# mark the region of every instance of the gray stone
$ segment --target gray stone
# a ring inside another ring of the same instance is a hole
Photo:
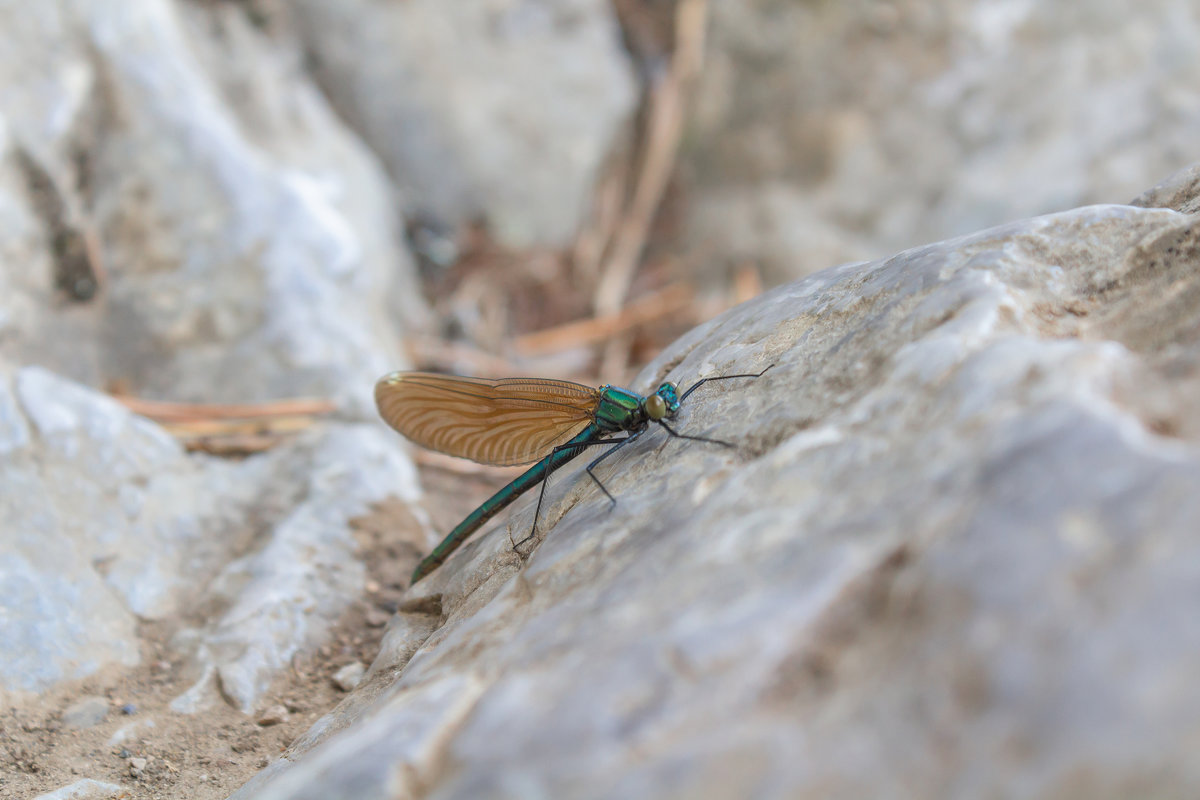
[[[1153,0],[1138,4],[1136,16],[1122,0],[989,3],[978,0],[806,3],[782,0],[710,3],[709,44],[681,162],[689,180],[688,238],[709,264],[753,260],[762,264],[772,284],[844,261],[870,258],[1015,219],[1099,202],[1122,201],[1194,159],[1200,127],[1192,90],[1200,81],[1200,23],[1191,0]]]
[[[277,725],[287,721],[289,714],[287,708],[280,704],[274,704],[264,709],[256,716],[255,720],[256,724],[265,727]]]
[[[93,564],[109,556],[117,516],[99,507],[118,482],[140,480],[163,468],[164,457],[182,458],[177,446],[159,433],[147,433],[142,424],[107,398],[96,397],[93,404],[82,399],[93,394],[34,367],[11,372],[0,368],[0,405],[23,433],[20,446],[0,457],[0,552],[0,594],[5,613],[0,614],[0,686],[11,691],[36,691],[59,681],[88,675],[107,663],[136,664],[138,657],[134,619]],[[95,449],[87,443],[94,435]]]
[[[498,240],[513,247],[568,244],[590,203],[595,175],[636,102],[635,85],[610,5],[598,0],[519,0],[498,4],[484,0],[412,0],[402,3],[379,3],[366,0],[300,0],[289,4],[313,59],[315,73],[335,104],[386,162],[416,216],[453,227],[483,217]]]
[[[1194,214],[1200,210],[1200,162],[1172,174],[1131,201],[1131,205],[1148,208],[1170,208],[1177,211]]]
[[[62,723],[69,728],[82,729],[89,728],[103,721],[109,710],[109,701],[103,696],[84,696],[73,703],[64,710],[62,716]]]
[[[129,796],[129,791],[123,787],[115,784],[88,779],[83,779],[54,791],[39,795],[32,800],[118,800],[123,797]]]
[[[1171,210],[1099,205],[1027,220],[873,261],[837,267],[774,290],[690,332],[645,369],[636,387],[774,367],[759,379],[710,384],[689,397],[675,424],[680,432],[735,442],[728,450],[650,432],[600,469],[615,509],[583,474],[584,458],[563,469],[550,486],[539,541],[514,554],[509,534],[528,530],[536,497],[518,502],[510,520],[480,537],[411,591],[365,684],[235,798],[532,797],[1189,797],[1200,791],[1191,744],[1200,730],[1200,628],[1194,624],[1196,586],[1200,585],[1200,271],[1200,223]]]
[[[111,748],[117,748],[140,737],[144,736],[152,729],[158,727],[154,719],[144,718],[126,724],[117,729],[106,741],[106,745]]]
[[[188,455],[161,429],[108,398],[36,367],[0,372],[0,408],[8,408],[13,429],[25,429],[24,446],[0,458],[0,601],[0,687],[10,691],[37,692],[64,680],[86,676],[109,664],[138,663],[137,619],[165,619],[197,604],[217,611],[198,628],[180,632],[176,641],[199,680],[175,707],[188,712],[228,697],[249,713],[270,681],[300,647],[320,645],[344,609],[362,593],[362,571],[348,521],[391,495],[414,501],[418,495],[414,469],[382,427],[341,423],[313,430],[261,456],[235,461]]]
[[[303,54],[294,40],[269,36],[236,4],[183,4],[167,0],[104,1],[0,8],[10,45],[0,53],[0,492],[0,690],[30,693],[138,659],[137,621],[172,619],[184,609],[205,608],[211,615],[176,639],[197,682],[178,705],[192,710],[226,695],[247,710],[258,705],[259,692],[298,648],[322,642],[333,620],[361,591],[362,572],[345,522],[387,496],[417,497],[414,471],[376,421],[370,390],[377,375],[396,366],[396,321],[419,326],[425,310],[398,234],[402,226],[383,167],[337,117],[302,69]],[[167,433],[88,387],[114,382],[138,394],[183,399],[244,402],[306,393],[336,400],[345,420],[300,437],[269,454],[236,462],[188,455]],[[54,248],[61,232],[90,233],[99,247],[88,265],[105,278],[98,294],[85,299],[61,283],[66,256]],[[372,419],[370,427],[346,424],[357,416]]]
[[[32,659],[28,670],[15,669],[34,685],[89,673],[107,661],[136,662],[134,616],[158,620],[176,612],[253,532],[238,534],[237,520],[252,499],[260,462],[238,464],[191,458],[162,429],[130,413],[113,400],[34,366],[14,372],[15,396],[33,434],[29,447],[0,462],[7,486],[23,488],[0,497],[0,513],[6,524],[0,534],[7,544],[0,574],[12,591],[5,596],[23,596],[22,584],[37,592],[38,580],[47,580],[36,602],[14,602],[13,627],[4,630],[22,645],[4,649],[6,654],[24,653]],[[40,608],[57,622],[33,625]]]
[[[104,0],[31,9],[10,5],[0,9],[0,25],[13,35],[0,60],[0,110],[7,134],[0,142],[0,225],[6,236],[0,259],[21,269],[0,269],[0,354],[18,363],[38,363],[93,386],[116,380],[139,394],[180,399],[239,402],[308,394],[332,397],[365,419],[371,415],[370,388],[375,377],[397,364],[395,319],[419,325],[425,313],[406,252],[400,246],[390,186],[378,162],[342,124],[298,66],[300,52],[255,30],[240,7],[152,0]],[[55,216],[28,199],[34,178],[50,187],[68,217],[85,220],[102,247],[108,277],[100,298],[65,304],[56,282],[57,263],[48,243]],[[86,202],[72,187],[87,184]],[[0,445],[8,437],[0,416]]]
[[[208,587],[209,597],[225,610],[200,629],[183,631],[176,637],[176,646],[189,653],[199,680],[171,704],[176,711],[194,711],[225,699],[250,714],[272,681],[301,648],[320,645],[352,601],[362,595],[365,577],[349,521],[368,512],[373,504],[394,496],[414,503],[420,495],[412,463],[400,452],[397,440],[377,426],[337,425],[268,453],[260,460],[268,478],[256,487],[262,507],[278,507],[258,548],[226,564]]]
[[[349,692],[356,688],[361,681],[366,671],[366,667],[360,662],[356,661],[348,664],[337,670],[332,677],[333,682],[341,691]]]

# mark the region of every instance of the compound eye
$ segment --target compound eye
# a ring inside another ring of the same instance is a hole
[[[662,420],[666,415],[667,411],[667,405],[663,398],[656,394],[647,398],[645,402],[645,411],[649,420],[656,421]]]

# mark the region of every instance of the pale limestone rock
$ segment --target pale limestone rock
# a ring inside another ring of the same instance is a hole
[[[648,434],[599,471],[620,503],[612,510],[576,462],[554,477],[533,554],[515,555],[508,537],[528,530],[535,499],[519,502],[509,523],[485,533],[412,591],[365,683],[235,798],[530,797],[1071,797],[1188,796],[1200,790],[1191,744],[1200,730],[1200,628],[1193,623],[1200,583],[1200,410],[1200,226],[1194,217],[1163,209],[1100,205],[1014,223],[875,261],[841,266],[774,290],[687,334],[647,367],[636,387],[775,366],[760,379],[711,385],[691,396],[676,423],[679,431],[737,442],[733,451]]]
[[[994,2],[987,0],[849,0],[833,3],[797,3],[790,0],[734,0],[709,3],[708,47],[682,158],[682,174],[689,178],[688,241],[703,255],[702,268],[753,260],[763,265],[770,284],[802,276],[837,262],[870,258],[1019,218],[1131,197],[1156,180],[1194,160],[1200,125],[1195,89],[1200,83],[1200,23],[1192,0],[1146,0],[1132,10],[1124,0],[1053,0]]]
[[[348,664],[337,670],[332,677],[333,682],[341,691],[349,692],[356,688],[361,681],[366,671],[366,667],[360,662],[356,661]]]
[[[67,728],[84,729],[92,727],[98,724],[107,716],[109,709],[109,702],[105,697],[90,695],[78,699],[64,710],[62,716],[62,722]]]
[[[332,423],[283,444],[268,453],[240,461],[188,455],[164,431],[106,397],[33,366],[0,373],[0,415],[7,445],[0,463],[0,607],[0,690],[29,693],[93,673],[106,665],[138,663],[137,619],[168,619],[193,606],[216,611],[201,627],[179,632],[174,645],[185,652],[197,683],[175,703],[176,710],[191,711],[227,697],[249,713],[273,678],[300,648],[320,644],[343,611],[362,593],[363,571],[348,521],[391,495],[414,502],[418,495],[414,468],[380,426]]]
[[[252,26],[243,9],[229,4],[182,4],[167,0],[100,0],[89,2],[0,6],[0,21],[11,43],[0,55],[0,261],[0,354],[18,363],[39,363],[93,386],[119,379],[131,391],[177,399],[244,401],[302,394],[333,396],[354,414],[371,417],[370,384],[396,362],[397,319],[419,326],[425,312],[407,255],[398,242],[401,227],[387,178],[373,156],[342,124],[298,66],[298,49],[269,40]],[[64,265],[51,246],[60,209],[67,221],[90,229],[108,281],[100,294],[84,302],[70,300],[56,285]]]
[[[287,708],[280,704],[273,704],[260,712],[255,719],[256,724],[265,727],[273,726],[287,721],[289,714]]]
[[[123,797],[130,796],[128,790],[119,785],[88,779],[83,779],[54,791],[37,796],[34,800],[119,800]]]
[[[298,0],[289,5],[312,58],[315,73],[333,101],[383,159],[405,194],[408,210],[417,218],[452,227],[483,218],[498,240],[513,247],[568,245],[589,206],[597,172],[635,106],[636,88],[610,5],[598,0],[521,0],[499,3],[488,0],[411,0],[401,3],[379,3],[366,0]]]

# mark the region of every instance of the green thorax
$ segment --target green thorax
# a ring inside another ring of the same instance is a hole
[[[603,431],[610,432],[622,430],[631,431],[646,425],[649,419],[672,418],[679,407],[677,390],[674,384],[664,383],[648,398],[626,389],[609,385],[600,386],[600,399],[594,414],[597,426]],[[657,413],[647,413],[647,402],[658,409]]]

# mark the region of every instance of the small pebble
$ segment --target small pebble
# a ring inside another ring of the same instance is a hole
[[[358,686],[362,679],[365,672],[365,667],[362,663],[355,661],[344,666],[335,672],[332,678],[334,684],[340,689],[345,692],[349,692]]]
[[[63,712],[62,719],[64,725],[69,728],[82,729],[91,727],[102,721],[107,714],[109,708],[109,704],[106,698],[99,696],[85,696],[73,703]]]
[[[365,612],[365,622],[368,627],[376,628],[385,626],[391,618],[392,615],[377,607],[373,606]]]
[[[275,725],[285,722],[288,718],[288,711],[282,704],[276,704],[266,708],[260,713],[256,719],[257,724],[264,727]]]
[[[75,775],[80,775],[93,774],[99,771],[96,764],[90,759],[86,757],[77,757],[69,760],[68,765],[71,773]]]
[[[107,744],[110,748],[123,745],[149,730],[156,727],[154,720],[148,717],[143,717],[138,720],[127,722],[117,729],[109,738]],[[125,758],[132,754],[128,752],[123,752],[120,757]]]
[[[97,800],[109,800],[110,798],[129,797],[128,791],[117,785],[90,779],[83,779],[46,794],[38,795],[38,800],[81,800],[85,798]]]
[[[132,777],[139,777],[145,770],[148,764],[148,758],[144,757],[131,757],[128,759],[129,767],[129,772]]]
[[[131,703],[126,703],[121,706],[120,710],[123,715],[131,716],[137,713],[137,708],[135,704]]]

